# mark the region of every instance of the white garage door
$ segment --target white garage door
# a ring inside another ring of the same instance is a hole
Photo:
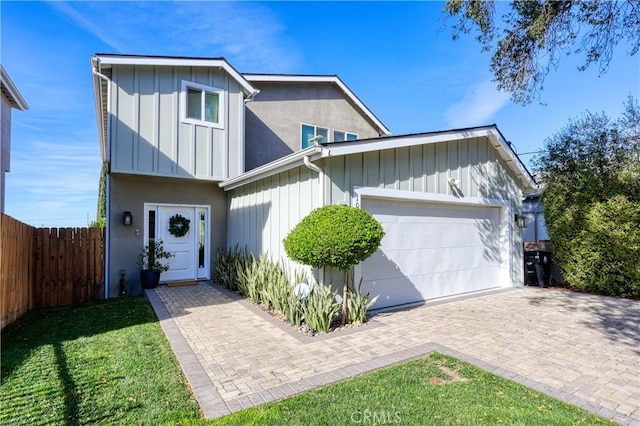
[[[362,199],[363,207],[373,215],[382,225],[386,234],[378,251],[362,264],[360,270],[363,277],[362,292],[380,296],[373,309],[415,302],[498,287],[500,283],[501,251],[500,242],[500,209],[495,207],[475,206],[413,201],[381,199]]]

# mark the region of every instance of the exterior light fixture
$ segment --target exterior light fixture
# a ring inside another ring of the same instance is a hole
[[[126,211],[123,213],[123,217],[122,222],[124,226],[131,226],[133,221],[132,214],[130,211]]]
[[[515,214],[514,216],[514,220],[517,227],[523,229],[523,228],[527,228],[529,224],[529,219],[526,215],[520,214]]]

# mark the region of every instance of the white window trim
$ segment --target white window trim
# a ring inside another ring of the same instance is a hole
[[[185,80],[181,80],[180,103],[180,118],[181,122],[214,128],[224,129],[225,115],[225,91],[222,89]],[[192,88],[212,93],[218,94],[218,100],[219,104],[218,109],[218,123],[209,122],[204,120],[199,120],[187,117],[187,88]]]
[[[302,132],[303,126],[308,126],[314,128],[314,136],[316,136],[318,128],[327,130],[328,141],[321,141],[325,143],[335,142],[334,133],[337,132],[341,132],[345,134],[345,140],[339,142],[351,142],[355,141],[346,139],[347,135],[356,135],[356,141],[359,137],[359,134],[353,132],[345,131],[338,129],[302,122],[301,121],[300,128],[300,133],[299,133],[301,137],[300,142],[300,149],[304,149],[303,144],[302,136]]]
[[[332,129],[328,127],[321,126],[302,122],[300,125],[300,133],[299,133],[301,137],[300,142],[300,149],[306,149],[303,147],[302,132],[303,126],[307,126],[315,128],[314,129],[314,136],[318,135],[317,134],[317,130],[318,128],[327,130],[327,134],[328,138],[332,136]],[[323,143],[329,142],[331,141],[323,141]]]
[[[359,134],[353,132],[345,131],[338,129],[332,129],[331,132],[332,137],[333,135],[332,142],[335,142],[335,132],[340,132],[345,134],[345,139],[342,141],[340,142],[352,142],[355,140],[351,140],[347,139],[347,135],[355,135],[356,137],[355,141],[356,140],[359,139]]]

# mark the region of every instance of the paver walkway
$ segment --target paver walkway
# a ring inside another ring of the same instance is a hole
[[[214,285],[202,283],[195,286],[171,287],[162,286],[147,293],[206,418],[212,418],[295,394],[315,387],[438,350],[624,424],[640,424],[640,302],[568,292],[554,289],[525,288],[498,292],[377,315],[366,326],[313,337],[307,337],[233,294]]]

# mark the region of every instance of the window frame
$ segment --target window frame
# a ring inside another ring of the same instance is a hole
[[[184,123],[192,124],[214,128],[224,129],[224,124],[225,116],[224,112],[225,98],[225,94],[224,90],[219,88],[185,80],[181,80],[180,103],[180,121]],[[188,89],[192,89],[201,91],[201,120],[187,117],[188,103],[187,95]],[[204,101],[205,93],[218,94],[218,122],[213,122],[204,120],[205,110]]]
[[[351,132],[341,130],[337,129],[332,129],[332,142],[348,142],[358,140],[359,136],[358,134]],[[343,133],[345,137],[346,138],[341,141],[336,141],[335,132]],[[353,139],[349,139],[350,135],[356,137]]]
[[[314,137],[318,135],[318,129],[326,130],[327,134],[327,139],[329,139],[329,136],[332,136],[332,132],[331,128],[305,123],[304,122],[300,124],[300,145],[301,149],[305,149],[313,145],[310,145],[305,147],[304,145],[303,136],[303,127],[306,126],[314,128]],[[323,143],[330,142],[332,141],[327,140],[329,141],[323,141]]]

